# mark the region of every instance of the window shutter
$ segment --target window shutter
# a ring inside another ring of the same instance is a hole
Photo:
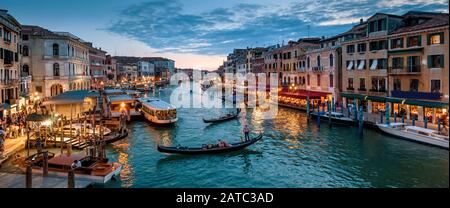
[[[443,68],[444,68],[444,55],[440,55],[440,67]]]
[[[432,56],[430,55],[428,55],[428,65],[427,63],[428,67],[428,68],[432,68]]]
[[[440,44],[444,44],[444,32],[442,32],[438,35],[440,35]]]
[[[410,37],[407,37],[407,45],[406,43],[407,47],[410,47]]]
[[[431,44],[431,40],[430,39],[431,35],[429,34],[427,34],[427,45],[430,45]]]
[[[418,38],[418,45],[421,46],[422,42],[422,35],[419,35]]]

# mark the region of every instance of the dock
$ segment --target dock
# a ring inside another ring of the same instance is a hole
[[[52,176],[44,177],[41,175],[32,175],[32,188],[67,188],[68,184],[67,177],[54,177]],[[26,188],[25,178],[25,174],[5,173],[0,173],[0,188]],[[90,186],[93,182],[82,180],[75,180],[75,188],[86,188]]]

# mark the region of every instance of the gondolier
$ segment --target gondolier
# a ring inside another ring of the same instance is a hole
[[[249,129],[247,125],[245,125],[243,130],[245,137],[245,141],[248,141],[249,139]]]

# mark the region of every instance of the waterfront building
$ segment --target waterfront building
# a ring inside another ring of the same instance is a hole
[[[255,48],[249,48],[247,49],[246,64],[246,72],[257,73],[263,73],[264,67],[264,58],[263,54],[267,51],[267,49],[263,47],[257,47]]]
[[[427,119],[431,122],[437,122],[437,117],[447,115],[448,103],[448,40],[448,14],[421,12],[409,12],[401,16],[378,13],[372,16],[368,20],[357,25],[345,35],[342,45],[342,81],[343,89],[341,93],[344,105],[356,101],[357,106],[362,106],[365,112],[372,113],[377,113],[389,108],[389,114],[398,116],[405,115],[407,119],[416,119],[420,121]],[[349,33],[354,37],[346,38]]]
[[[28,56],[24,57],[23,63],[27,64],[33,78],[31,92],[35,95],[42,98],[51,97],[59,94],[65,91],[86,89],[90,89],[89,51],[89,47],[86,42],[72,34],[65,32],[54,32],[37,26],[25,25],[22,30],[22,36],[29,40],[24,45],[28,50]]]
[[[115,84],[117,81],[117,60],[110,55],[106,55],[106,59],[107,77],[107,82],[110,84]]]
[[[155,66],[154,64],[147,61],[138,61],[137,65],[138,67],[138,75],[139,79],[146,78],[154,79],[155,77]]]
[[[104,51],[100,48],[93,47],[93,43],[87,42],[89,43],[85,43],[89,46],[89,56],[90,66],[91,84],[91,88],[94,89],[98,89],[103,87],[102,84],[104,85],[107,81],[107,74],[106,55],[107,51]]]
[[[171,74],[173,74],[175,69],[175,62],[170,59],[159,57],[144,57],[122,56],[113,57],[117,60],[118,66],[118,76],[124,77],[124,75],[128,73],[128,77],[136,78],[139,76],[138,69],[138,62],[142,61],[144,62],[148,62],[148,73],[151,74],[151,68],[150,64],[154,65],[153,75],[156,81],[167,82],[169,81]],[[136,70],[129,70],[126,68],[130,68],[131,65]]]
[[[19,88],[20,65],[19,56],[20,56],[19,51],[20,46],[19,42],[21,29],[21,25],[13,16],[9,14],[7,10],[0,10],[0,118],[3,118],[4,114],[13,113],[18,110]]]
[[[138,69],[137,64],[132,64],[134,63],[128,64],[119,63],[117,64],[118,70],[118,75],[117,73],[118,81],[119,79],[122,83],[124,82],[128,82],[137,80],[138,74]]]

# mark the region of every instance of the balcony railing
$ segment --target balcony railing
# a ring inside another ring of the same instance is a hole
[[[312,67],[312,71],[315,72],[321,72],[325,69],[324,68],[323,66],[315,66],[317,67]]]
[[[399,74],[397,75],[404,74],[412,75],[415,74],[419,74],[421,73],[421,69],[420,65],[411,65],[413,66],[401,67],[389,67],[389,74]]]
[[[441,98],[441,93],[437,92],[423,92],[405,91],[391,91],[391,96],[394,97],[401,98],[420,99],[437,100]]]
[[[18,84],[18,79],[6,79],[4,80],[0,80],[0,84],[7,85],[13,85]]]

